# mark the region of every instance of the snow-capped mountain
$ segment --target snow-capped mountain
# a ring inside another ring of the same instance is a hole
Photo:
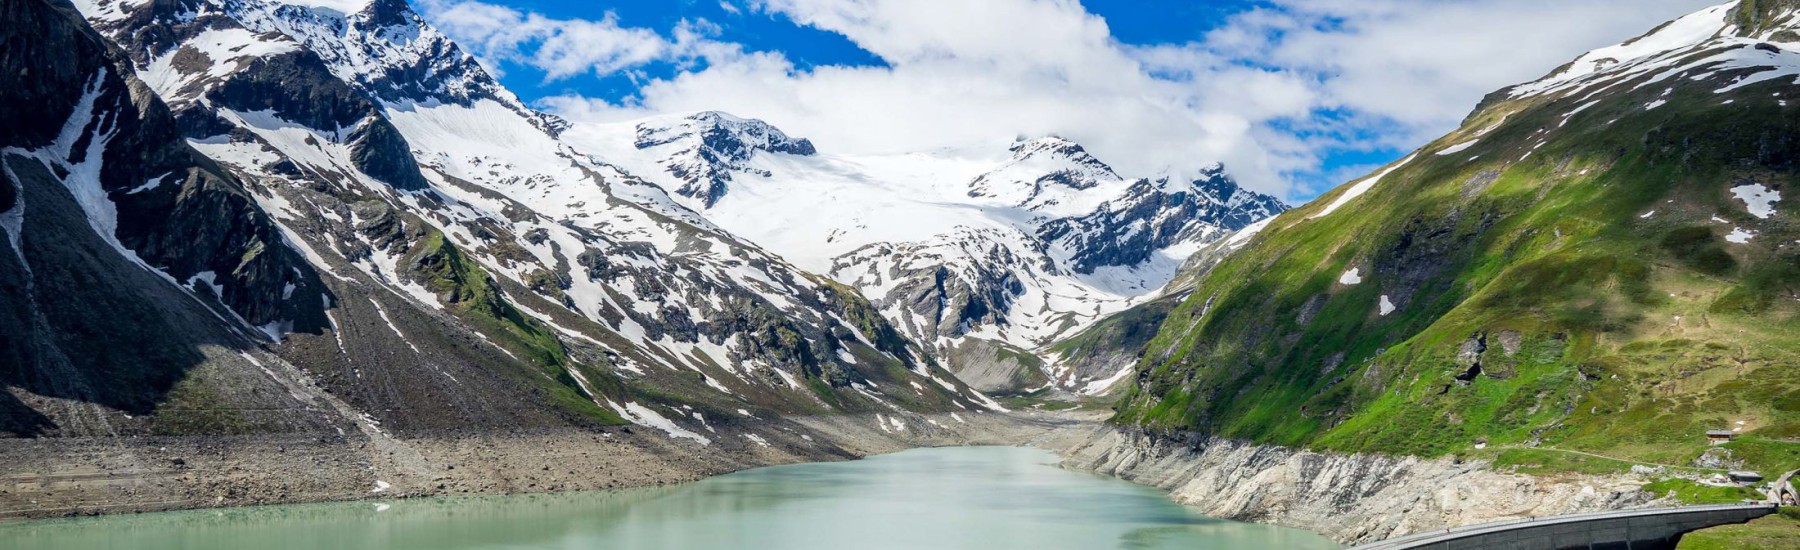
[[[1111,167],[1094,157],[1078,144],[1058,137],[1046,137],[1037,139],[1017,141],[1009,148],[1013,155],[994,169],[975,177],[969,184],[968,197],[1012,204],[1034,211],[1054,210],[1083,210],[1080,205],[1057,209],[1059,197],[1069,194],[1068,190],[1078,191],[1094,188],[1106,183],[1115,184],[1124,181]]]
[[[1049,382],[1042,369],[1032,352],[1153,294],[1167,282],[1187,255],[1210,241],[1286,209],[1277,199],[1239,188],[1219,165],[1194,180],[1125,178],[1076,143],[1056,136],[1019,140],[987,150],[948,150],[896,155],[845,155],[819,151],[811,141],[793,138],[766,123],[713,111],[612,124],[576,125],[563,134],[570,142],[674,194],[676,199],[725,230],[757,244],[810,271],[824,273],[867,294],[903,332],[942,353],[953,370],[985,391],[1018,391]],[[1067,371],[1060,382],[1073,388],[1101,375]],[[1005,349],[1008,367],[993,366],[996,346]]]
[[[1588,52],[1543,78],[1494,93],[1485,104],[1506,99],[1583,95],[1590,107],[1602,94],[1627,92],[1617,86],[1629,83],[1632,90],[1661,85],[1663,90],[1672,90],[1678,76],[1694,80],[1719,80],[1721,94],[1771,80],[1800,76],[1800,56],[1792,49],[1800,43],[1800,11],[1792,0],[1774,0],[1758,2],[1731,2],[1703,9],[1668,23],[1636,39]]]
[[[1052,220],[1038,227],[1038,236],[1067,254],[1069,266],[1078,273],[1091,273],[1103,267],[1138,265],[1150,260],[1158,251],[1178,246],[1191,254],[1193,245],[1211,243],[1227,234],[1283,212],[1287,207],[1273,197],[1243,190],[1225,173],[1222,165],[1213,165],[1189,185],[1173,184],[1168,179],[1136,181],[1115,199],[1102,204],[1085,214]]]
[[[64,128],[53,141],[7,136],[8,170],[37,170],[13,160],[42,158],[58,186],[75,192],[93,232],[127,263],[208,307],[221,326],[188,333],[235,335],[222,362],[184,356],[143,368],[220,374],[231,380],[260,378],[252,365],[282,362],[284,383],[315,384],[352,415],[320,422],[404,430],[632,422],[705,445],[721,415],[872,411],[896,414],[998,407],[944,371],[925,350],[907,340],[855,291],[800,269],[715,227],[661,190],[558,138],[565,124],[524,106],[455,45],[397,0],[86,0],[69,17],[92,25],[101,36],[69,39],[98,43],[68,78],[82,85],[46,104],[62,119],[18,121],[27,130]],[[39,210],[44,178],[14,178],[25,192],[9,194],[4,228],[24,266],[53,262],[41,241],[52,210]],[[59,353],[81,362],[112,363],[88,350],[64,346]],[[29,289],[45,270],[4,271]],[[70,308],[76,320],[106,315],[105,309]],[[74,320],[33,320],[51,334]],[[46,355],[24,363],[26,372],[51,368]],[[127,111],[148,129],[118,128]],[[173,331],[156,337],[178,344],[190,336]],[[148,403],[168,397],[143,388]]]
[[[747,165],[751,156],[760,151],[806,156],[815,154],[815,150],[808,140],[790,138],[779,130],[761,121],[741,119],[724,113],[708,112],[681,119],[670,125],[639,125],[633,146],[660,161],[662,172],[682,183],[672,191],[682,196],[697,200],[704,207],[711,207],[726,193],[734,175],[770,177],[771,173]]]

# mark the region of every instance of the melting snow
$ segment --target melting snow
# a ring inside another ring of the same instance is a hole
[[[1446,156],[1462,152],[1476,145],[1481,140],[1478,138],[1466,142],[1450,146],[1436,153],[1439,156]]]
[[[1321,211],[1309,217],[1309,219],[1315,219],[1329,215],[1348,202],[1372,189],[1374,185],[1386,176],[1404,166],[1417,155],[1410,155],[1386,169],[1353,185],[1339,196]]]
[[[1134,363],[1123,368],[1118,372],[1107,378],[1090,382],[1077,392],[1084,395],[1097,395],[1105,391],[1124,378],[1136,372],[1136,364]]]
[[[672,438],[683,438],[692,439],[703,445],[710,445],[711,439],[697,433],[685,429],[653,410],[649,408],[634,402],[627,402],[623,407],[609,400],[607,404],[617,413],[634,423],[663,431]]]
[[[1761,219],[1767,219],[1775,213],[1774,204],[1780,201],[1779,193],[1761,184],[1749,184],[1732,188],[1731,192],[1736,198],[1745,203],[1748,211],[1754,216]]]
[[[163,174],[165,175],[152,178],[146,183],[129,190],[124,194],[130,195],[154,189],[160,186],[167,178],[169,174]]]
[[[223,294],[224,290],[223,286],[217,283],[216,278],[216,273],[211,270],[198,272],[189,279],[188,284],[191,286],[202,283],[206,284],[207,288],[211,289],[214,297],[222,301],[224,298]]]
[[[1533,83],[1515,88],[1510,94],[1514,97],[1523,97],[1547,92],[1563,88],[1622,63],[1633,63],[1646,58],[1650,58],[1706,40],[1718,34],[1726,25],[1725,13],[1737,6],[1733,3],[1713,7],[1678,19],[1645,36],[1617,45],[1591,51],[1569,64],[1565,70],[1550,77]]]
[[[702,374],[703,381],[708,386],[723,393],[730,395],[736,395],[736,393],[713,378],[713,377]]]
[[[1741,228],[1734,227],[1733,231],[1724,238],[1729,242],[1739,244],[1744,244],[1749,242],[1755,235],[1755,233]]]
[[[1232,234],[1226,241],[1226,246],[1236,249],[1241,247],[1249,241],[1249,239],[1268,226],[1275,218],[1273,216],[1254,223]]]
[[[332,312],[328,310],[325,312],[331,327],[332,332],[337,345],[341,353],[348,355],[342,336],[342,332],[336,319]]]
[[[187,40],[181,47],[171,49],[151,61],[138,74],[160,97],[172,99],[182,97],[181,92],[188,84],[203,77],[218,78],[232,74],[251,59],[269,56],[295,50],[297,45],[285,38],[273,41],[261,39],[255,32],[241,28],[209,29]],[[175,58],[183,51],[191,49],[204,55],[211,64],[201,73],[186,73],[176,66]]]
[[[803,387],[800,384],[793,375],[783,370],[777,368],[772,370],[783,380],[785,384],[794,389],[799,389]]]
[[[1594,100],[1577,107],[1564,115],[1558,126],[1566,126],[1567,122],[1574,116],[1600,103],[1600,100]],[[1535,149],[1544,143],[1540,142],[1532,148]]]
[[[292,321],[275,320],[257,327],[261,331],[268,336],[270,340],[276,343],[282,343],[284,335],[292,332],[293,325]]]
[[[391,319],[383,307],[371,298],[370,302],[376,309],[380,317],[395,334],[415,353],[421,353],[419,349],[410,342],[410,341]]]
[[[387,491],[391,486],[388,482],[381,480],[375,480],[375,488],[370,492],[375,493],[381,493]]]
[[[1394,305],[1390,300],[1389,295],[1380,295],[1379,314],[1382,316],[1386,316],[1392,313],[1396,309]]]
[[[1339,279],[1339,283],[1346,285],[1356,285],[1362,282],[1362,279],[1360,275],[1360,268],[1353,268],[1343,273]]]

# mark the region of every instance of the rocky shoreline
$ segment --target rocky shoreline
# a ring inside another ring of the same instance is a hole
[[[1643,480],[1601,476],[1538,477],[1494,471],[1483,462],[1305,451],[1188,434],[1158,434],[1100,423],[1102,414],[1074,413],[908,415],[901,430],[892,416],[823,416],[776,419],[713,432],[706,446],[641,426],[600,431],[578,429],[477,433],[321,437],[313,433],[258,436],[0,439],[0,521],[183,509],[474,494],[514,494],[613,489],[680,483],[756,467],[805,462],[849,460],[919,447],[967,445],[1033,445],[1062,455],[1067,468],[1091,471],[1170,491],[1170,498],[1214,517],[1305,529],[1351,545],[1423,531],[1497,520],[1646,506],[1655,499],[1638,489]]]
[[[1653,503],[1653,496],[1638,489],[1643,481],[1624,477],[1576,475],[1541,477],[1495,471],[1486,462],[1363,454],[1327,453],[1253,444],[1195,434],[1158,434],[1114,426],[1097,427],[1082,442],[1061,450],[1067,467],[1092,471],[1171,491],[1171,498],[1213,517],[1274,524],[1316,532],[1345,544],[1365,543],[1430,530],[1500,520],[1639,507]]]
[[[1085,434],[1093,419],[989,413],[954,415],[825,416],[776,419],[708,432],[709,444],[674,438],[648,427],[398,435],[348,435],[288,434],[247,436],[0,439],[0,521],[56,517],[220,507],[471,494],[511,494],[610,489],[679,483],[756,467],[804,462],[846,460],[923,446],[1028,444],[1056,433]]]

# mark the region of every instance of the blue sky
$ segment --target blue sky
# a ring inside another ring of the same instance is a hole
[[[1019,136],[1057,134],[1077,140],[1128,176],[1180,175],[1221,160],[1245,185],[1299,202],[1388,162],[1452,129],[1482,95],[1499,88],[1534,79],[1584,51],[1623,40],[1718,0],[1270,0],[1261,1],[1095,0],[677,0],[664,1],[416,0],[425,16],[483,60],[521,99],[580,123],[613,122],[661,113],[716,109],[767,120],[831,153],[891,153],[940,148],[993,149]]]
[[[613,14],[623,26],[654,29],[673,29],[682,21],[704,20],[716,25],[718,36],[751,50],[782,52],[800,68],[807,69],[820,65],[885,66],[885,62],[841,34],[803,25],[780,13],[759,13],[745,0],[674,0],[593,2],[560,0],[511,0],[496,3],[554,18],[598,20]],[[1251,2],[1176,0],[1085,0],[1081,5],[1106,21],[1114,37],[1123,43],[1144,45],[1196,41],[1224,21],[1226,16],[1253,7]],[[527,101],[553,95],[576,94],[619,102],[634,94],[642,78],[669,78],[679,71],[695,69],[664,61],[637,67],[632,73],[589,74],[546,81],[544,71],[523,63],[505,63],[502,81]]]
[[[884,66],[881,59],[861,49],[842,35],[800,25],[781,15],[746,13],[742,7],[735,14],[724,7],[731,4],[716,1],[684,0],[590,2],[559,0],[520,0],[499,2],[507,6],[560,19],[604,19],[610,12],[625,26],[659,30],[665,37],[682,21],[704,20],[717,25],[719,37],[741,44],[748,50],[783,52],[801,68],[825,65]],[[631,71],[601,75],[592,73],[546,81],[545,71],[524,63],[504,63],[502,82],[528,101],[552,95],[575,94],[618,101],[637,93],[637,83],[644,78],[668,78],[678,71],[697,69],[670,61],[658,61],[635,67]]]

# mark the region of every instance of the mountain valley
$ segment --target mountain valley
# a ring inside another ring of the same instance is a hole
[[[1279,524],[1350,544],[1501,519],[1764,499],[1760,487],[1728,478],[1800,472],[1800,110],[1800,0],[1745,0],[1706,8],[1487,96],[1455,130],[1301,205],[1252,189],[1223,164],[1127,174],[1070,137],[1033,134],[971,146],[877,155],[791,133],[753,113],[678,112],[615,122],[567,121],[501,85],[497,73],[403,0],[0,0],[0,234],[0,461],[12,483],[0,491],[0,518],[24,518],[355,499],[598,490],[681,482],[769,465],[853,459],[917,447],[1027,444],[1062,454],[1064,465],[1155,486],[1212,517]]]

